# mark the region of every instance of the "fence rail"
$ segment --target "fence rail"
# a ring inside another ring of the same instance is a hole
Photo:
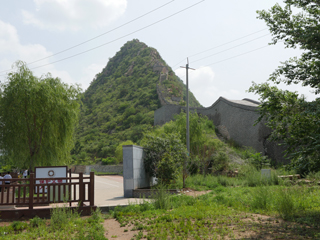
[[[0,206],[5,205],[28,206],[31,211],[35,205],[46,205],[52,203],[58,203],[67,202],[71,205],[74,201],[81,205],[88,201],[89,206],[94,206],[94,174],[92,171],[89,177],[83,177],[83,173],[79,173],[79,177],[51,178],[34,178],[34,174],[32,172],[29,179],[21,179],[17,178],[7,179],[2,179],[0,198]],[[6,182],[10,182],[10,184],[3,184]]]

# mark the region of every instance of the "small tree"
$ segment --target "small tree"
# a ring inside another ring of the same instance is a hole
[[[144,164],[147,173],[148,173],[153,177],[157,177],[162,183],[167,184],[174,180],[178,177],[182,167],[183,162],[187,155],[186,147],[182,143],[178,136],[174,134],[169,134],[167,135],[163,134],[160,136],[155,136],[147,133],[142,141],[142,144],[145,150]]]
[[[43,166],[47,165],[66,164],[70,158],[70,151],[73,146],[73,136],[74,128],[78,122],[78,117],[79,104],[76,98],[80,90],[77,86],[69,86],[63,83],[57,78],[53,78],[49,73],[39,78],[33,75],[33,73],[27,68],[25,63],[19,61],[15,63],[16,71],[8,74],[7,81],[1,85],[0,110],[0,140],[3,154],[12,159],[15,165],[23,167],[28,166],[31,171],[35,165]]]

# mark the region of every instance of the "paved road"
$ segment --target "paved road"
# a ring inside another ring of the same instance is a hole
[[[131,198],[124,198],[123,187],[123,177],[121,176],[115,175],[109,176],[95,176],[95,205],[98,206],[110,206],[127,205],[130,203],[137,203],[141,202],[141,199]],[[84,175],[87,176],[89,175]]]

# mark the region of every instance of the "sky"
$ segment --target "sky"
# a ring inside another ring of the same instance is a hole
[[[86,90],[94,78],[107,64],[109,59],[113,57],[128,40],[137,39],[151,47],[157,49],[161,56],[185,83],[186,70],[180,67],[186,65],[188,57],[190,67],[196,70],[189,70],[189,88],[203,106],[210,107],[220,96],[232,100],[239,100],[245,98],[259,100],[259,96],[246,92],[253,83],[261,83],[266,82],[270,74],[284,61],[301,54],[300,49],[286,49],[282,43],[275,45],[268,45],[272,37],[264,21],[257,19],[257,10],[270,9],[275,3],[283,4],[282,1],[270,0],[231,0],[225,1],[207,0],[48,0],[1,0],[0,17],[0,82],[6,81],[6,74],[12,70],[13,63],[18,60],[28,63],[28,67],[39,77],[49,72],[55,77],[59,77],[64,82],[70,84],[80,84],[83,90]],[[289,86],[281,85],[278,87],[304,94],[310,102],[316,97],[309,88],[298,85]]]

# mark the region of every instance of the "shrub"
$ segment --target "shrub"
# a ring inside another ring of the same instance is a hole
[[[32,219],[30,219],[29,223],[30,227],[34,228],[39,227],[39,226],[44,224],[45,223],[44,220],[37,216]]]
[[[218,154],[214,155],[213,160],[213,167],[215,171],[222,171],[227,169],[228,168],[229,160],[230,162],[228,155],[224,152],[219,152]]]
[[[116,147],[115,152],[115,156],[116,162],[114,162],[118,164],[123,162],[123,153],[122,146],[125,145],[134,145],[134,144],[131,140],[127,140],[127,141],[121,143]]]
[[[144,165],[145,165],[146,172],[150,174],[150,176],[157,177],[161,183],[169,183],[173,180],[178,176],[177,172],[181,169],[183,161],[186,159],[187,153],[186,149],[184,145],[178,137],[174,134],[163,134],[160,138],[149,134],[144,137],[143,145],[145,149]]]
[[[57,208],[53,208],[50,210],[51,216],[51,220],[50,224],[52,228],[56,230],[61,228],[65,228],[67,227],[69,222],[73,222],[71,220],[75,219],[79,217],[79,212],[78,214],[77,209],[74,210],[67,207],[55,207]]]
[[[157,187],[157,192],[156,190],[155,194],[151,197],[155,199],[154,204],[155,208],[158,209],[162,209],[166,210],[171,208],[172,204],[171,205],[171,200],[170,196],[167,192],[165,188],[165,186],[160,183]]]
[[[117,161],[115,157],[106,157],[108,158],[104,158],[101,160],[103,165],[109,165],[117,163]]]

